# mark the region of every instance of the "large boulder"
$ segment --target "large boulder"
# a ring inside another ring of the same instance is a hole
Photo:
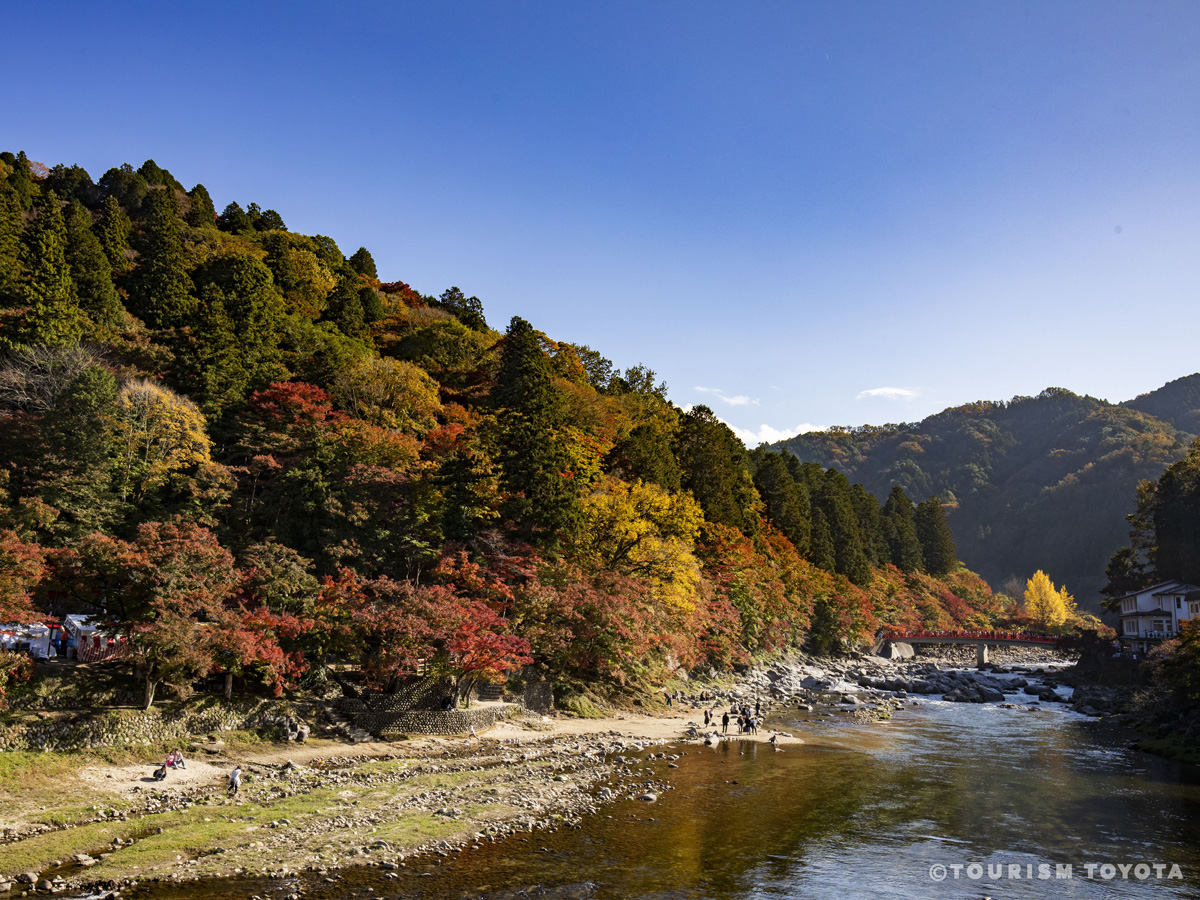
[[[912,659],[915,655],[915,651],[912,645],[904,642],[896,641],[888,641],[884,647],[880,655],[886,659],[892,660],[903,659]]]

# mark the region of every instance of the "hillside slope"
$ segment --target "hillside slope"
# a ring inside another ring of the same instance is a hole
[[[880,496],[898,482],[917,500],[935,493],[950,504],[950,521],[962,561],[997,586],[1013,575],[1024,578],[1040,568],[1068,586],[1083,606],[1096,609],[1108,559],[1126,540],[1127,526],[1124,516],[1134,508],[1136,485],[1141,479],[1156,478],[1164,467],[1182,456],[1192,435],[1172,423],[1190,423],[1191,396],[1200,388],[1200,376],[1190,376],[1121,406],[1053,387],[1034,397],[1017,397],[1009,402],[980,402],[949,409],[920,422],[802,434],[772,446],[841,471]]]
[[[1174,380],[1158,389],[1121,404],[1169,423],[1179,430],[1193,435],[1200,434],[1200,372]]]

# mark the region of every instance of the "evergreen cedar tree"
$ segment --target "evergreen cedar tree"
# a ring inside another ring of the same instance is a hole
[[[730,665],[753,653],[805,642],[823,651],[868,640],[881,624],[931,628],[980,627],[1003,622],[1004,606],[978,577],[958,566],[942,503],[929,496],[916,509],[898,486],[881,507],[876,495],[834,468],[762,448],[749,452],[708,407],[679,410],[646,366],[619,371],[595,349],[556,341],[514,316],[503,335],[489,328],[481,301],[456,287],[425,297],[401,281],[383,282],[366,247],[346,257],[330,237],[289,232],[278,212],[230,202],[219,213],[203,184],[187,189],[156,162],[112,168],[95,183],[79,166],[34,171],[23,154],[0,154],[0,343],[0,619],[15,621],[71,611],[91,612],[125,634],[144,679],[145,703],[209,673],[223,673],[226,691],[258,682],[280,693],[334,656],[355,662],[367,687],[391,690],[423,666],[467,691],[475,680],[501,680],[523,666],[563,688],[617,691],[662,680],[670,658],[687,665]]]

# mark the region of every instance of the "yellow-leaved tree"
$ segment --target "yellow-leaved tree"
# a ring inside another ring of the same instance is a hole
[[[211,445],[205,429],[205,419],[198,407],[185,397],[149,380],[137,379],[125,383],[119,391],[112,426],[116,486],[122,498],[138,503],[151,491],[167,483],[173,474],[211,463]]]
[[[703,520],[701,508],[688,493],[669,493],[656,485],[639,481],[631,484],[609,476],[598,482],[595,489],[583,499],[584,526],[577,542],[580,557],[595,568],[613,570],[639,578],[649,585],[657,601],[676,611],[686,610],[695,605],[700,578],[700,568],[694,553],[694,544]]]
[[[1040,568],[1027,582],[1024,594],[1025,606],[1025,614],[1034,621],[1047,628],[1056,628],[1067,622],[1075,613],[1076,604],[1074,598],[1064,587],[1059,590]]]
[[[436,417],[442,408],[438,394],[438,384],[424,370],[410,362],[383,357],[377,358],[362,358],[340,373],[334,386],[334,393],[340,405],[353,415],[377,425],[420,437],[437,425]]]

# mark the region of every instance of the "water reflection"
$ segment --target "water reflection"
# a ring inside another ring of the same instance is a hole
[[[818,725],[814,719],[777,719],[770,724],[803,736],[807,744],[777,752],[765,745],[726,743],[714,748],[690,747],[670,777],[676,787],[653,806],[620,803],[582,829],[512,839],[428,864],[388,881],[377,872],[349,873],[333,885],[318,879],[306,884],[306,898],[363,897],[479,898],[538,897],[575,898],[827,898],[1096,897],[1200,897],[1200,785],[1193,770],[1127,750],[1128,738],[1072,713],[931,702],[873,726]],[[1088,863],[1178,863],[1183,880],[1085,880],[1083,866]],[[931,865],[1021,865],[1021,878],[1000,880],[930,879]],[[155,894],[155,898],[245,898],[267,886],[211,884]],[[1072,881],[1029,879],[1025,865],[1074,865]]]

